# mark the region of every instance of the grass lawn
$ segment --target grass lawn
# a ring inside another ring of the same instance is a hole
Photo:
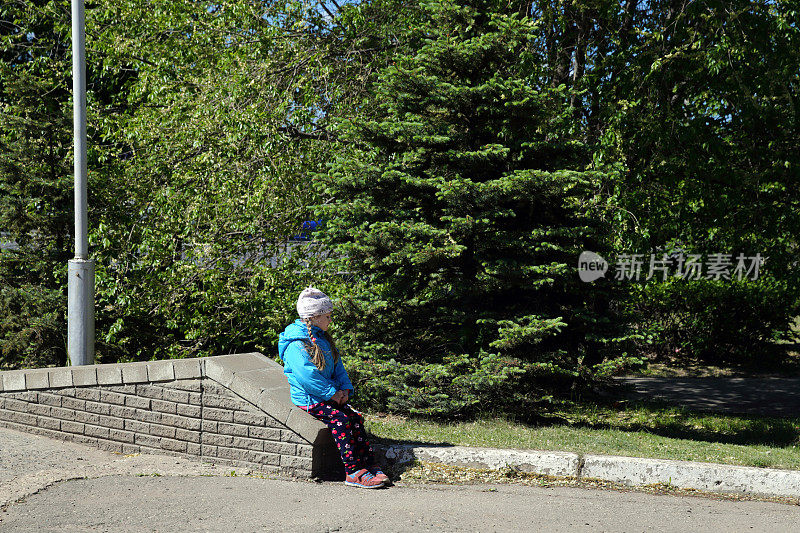
[[[747,466],[800,469],[800,418],[773,418],[703,414],[693,413],[681,408],[654,405],[608,406],[586,404],[582,406],[551,410],[548,414],[554,422],[535,426],[510,420],[489,417],[469,422],[438,422],[429,420],[368,413],[366,417],[366,428],[381,442],[428,443],[485,447],[529,449],[709,462]]]

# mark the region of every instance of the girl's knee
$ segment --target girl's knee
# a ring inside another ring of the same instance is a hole
[[[347,414],[348,417],[353,424],[358,423],[360,424],[364,422],[363,416],[356,412],[348,409]]]
[[[340,410],[337,412],[333,412],[331,415],[331,419],[337,422],[342,422],[342,424],[346,424],[349,426],[351,423],[351,419],[347,414]]]

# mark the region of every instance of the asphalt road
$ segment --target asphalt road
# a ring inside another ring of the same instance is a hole
[[[627,377],[629,378],[614,378],[617,383],[626,387],[625,395],[630,399],[639,401],[656,400],[698,411],[780,417],[800,417],[800,378],[690,377],[686,378],[662,377]]]
[[[355,489],[338,484],[243,476],[230,477],[231,470],[163,456],[123,456],[0,428],[0,531],[111,531],[115,532],[142,531],[182,532],[187,531],[483,531],[765,531],[800,532],[800,507],[775,503],[747,501],[741,502],[564,487],[545,488],[513,485],[402,485],[382,490]]]

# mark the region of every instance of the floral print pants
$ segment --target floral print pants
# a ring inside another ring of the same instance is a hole
[[[302,408],[310,414],[323,422],[330,428],[346,470],[347,474],[351,474],[363,468],[369,468],[375,464],[374,457],[363,427],[363,416],[348,405],[340,406],[328,403],[316,403]]]

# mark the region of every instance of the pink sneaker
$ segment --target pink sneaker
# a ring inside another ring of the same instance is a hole
[[[382,471],[379,466],[374,466],[369,469],[376,479],[382,482],[387,486],[391,484],[390,478],[384,473]]]
[[[361,469],[352,474],[347,475],[344,483],[347,485],[361,488],[374,489],[383,487],[385,483],[381,480],[378,480],[375,476],[366,469]]]

